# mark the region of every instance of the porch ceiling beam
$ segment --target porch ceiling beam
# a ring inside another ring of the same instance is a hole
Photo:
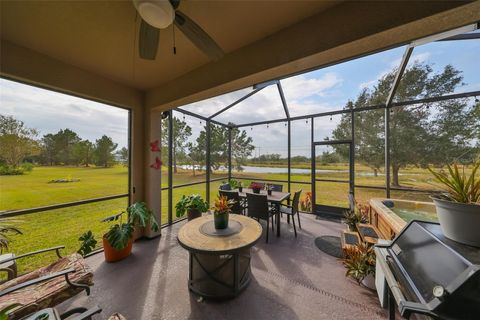
[[[249,86],[255,83],[262,83],[287,76],[329,65],[354,57],[376,52],[408,43],[416,39],[480,21],[480,1],[402,1],[368,2],[368,11],[364,2],[346,1],[340,4],[279,31],[270,36],[234,51],[227,53],[224,58],[216,62],[207,64],[183,75],[170,82],[162,84],[147,91],[145,100],[147,108],[157,109],[162,111]],[[357,19],[360,12],[363,18]],[[318,34],[322,35],[320,40]]]

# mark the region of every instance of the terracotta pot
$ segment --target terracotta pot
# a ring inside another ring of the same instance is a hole
[[[127,245],[124,249],[120,250],[118,250],[112,247],[104,235],[103,240],[103,244],[105,259],[108,262],[114,262],[119,261],[127,257],[131,254],[132,248],[133,239],[129,240]]]
[[[197,209],[188,209],[187,212],[188,221],[190,221],[196,218],[198,218],[202,216],[202,213]]]

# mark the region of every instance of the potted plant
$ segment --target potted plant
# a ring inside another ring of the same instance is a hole
[[[367,287],[371,289],[375,289],[375,278],[374,280],[376,259],[373,247],[365,243],[360,243],[352,249],[348,250],[347,254],[343,261],[343,264],[347,270],[345,275],[355,280],[359,285],[362,284]]]
[[[125,212],[117,215],[115,219],[119,218],[119,222],[111,226],[108,232],[103,237],[103,243],[105,258],[107,262],[114,262],[123,259],[131,254],[133,239],[132,235],[135,227],[140,227],[144,228],[148,226],[150,227],[152,231],[158,231],[159,228],[152,211],[142,202],[137,202],[128,207],[126,211],[127,213],[127,222],[123,223],[123,216]]]
[[[196,218],[201,217],[202,213],[206,212],[208,209],[208,204],[204,201],[200,195],[196,194],[194,194],[187,196],[183,195],[179,202],[175,205],[176,211],[176,215],[178,218],[183,216],[187,211],[188,222]]]
[[[344,215],[343,222],[347,225],[349,230],[352,231],[357,231],[357,224],[360,223],[366,223],[367,219],[362,213],[355,210],[348,209],[344,211]]]
[[[213,211],[214,215],[214,224],[216,229],[224,229],[228,227],[229,215],[231,213],[231,209],[233,205],[235,202],[234,200],[228,200],[227,197],[223,196],[219,196],[214,202],[214,206],[210,209]]]
[[[476,175],[480,165],[480,161],[473,166],[472,171],[469,176],[465,172],[465,168],[459,170],[458,164],[447,165],[448,173],[444,171],[436,172],[429,168],[428,169],[434,176],[445,188],[444,193],[431,196],[436,208],[437,215],[442,229],[445,236],[455,241],[473,246],[480,247],[480,233],[478,228],[480,225],[480,177]]]
[[[252,188],[253,193],[259,194],[261,189],[263,188],[263,185],[259,183],[256,182],[252,182],[250,185],[251,190]]]

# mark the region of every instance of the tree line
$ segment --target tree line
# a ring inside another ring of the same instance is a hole
[[[190,138],[192,134],[192,129],[184,120],[174,117],[172,120],[173,125],[172,158],[173,171],[177,173],[179,164],[185,164],[190,166],[194,175],[198,169],[202,170],[206,163],[207,137],[207,126],[205,125],[197,138],[193,142]],[[228,151],[229,129],[223,126],[210,124],[210,161],[212,170],[217,170],[221,167],[228,167]],[[252,138],[248,136],[245,130],[240,130],[237,128],[231,128],[232,150],[232,167],[239,171],[243,170],[242,166],[246,164],[254,149]],[[162,140],[162,160],[165,165],[168,161],[168,132],[169,120],[165,118],[162,122],[162,130],[161,134]]]
[[[16,119],[11,116],[0,115],[0,164],[2,165],[4,173],[12,172],[13,174],[19,170],[15,170],[25,162],[51,166],[58,165],[71,165],[88,167],[93,164],[97,166],[105,167],[109,167],[118,162],[122,163],[126,165],[128,161],[128,149],[124,147],[116,151],[118,144],[114,143],[112,139],[106,135],[92,142],[86,139],[82,139],[77,133],[67,128],[59,130],[57,133],[44,134],[40,139],[38,130],[26,127],[23,121]]]

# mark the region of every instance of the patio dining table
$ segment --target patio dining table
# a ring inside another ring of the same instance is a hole
[[[290,198],[291,194],[287,192],[272,191],[270,196],[267,192],[266,190],[260,190],[260,194],[267,195],[267,201],[275,205],[276,207],[276,225],[277,223],[276,229],[277,237],[280,236],[280,206],[282,202]],[[238,191],[239,195],[239,197],[244,198],[246,198],[246,194],[249,193],[253,193],[253,190],[249,188],[242,188],[242,192],[240,192],[237,188],[233,191]]]

